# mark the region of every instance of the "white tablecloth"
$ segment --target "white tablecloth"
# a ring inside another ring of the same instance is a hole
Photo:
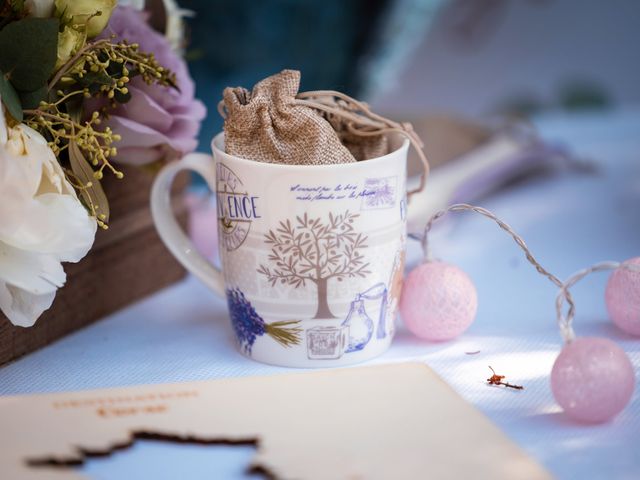
[[[459,340],[431,345],[412,337],[401,328],[389,352],[371,363],[398,362],[412,359],[426,362],[468,401],[475,405],[521,446],[559,478],[640,479],[640,387],[625,411],[611,423],[595,426],[578,425],[568,420],[553,401],[549,385],[549,372],[562,343],[554,319],[555,288],[527,263],[511,239],[486,219],[463,212],[440,228],[431,237],[435,255],[462,267],[474,279],[480,299],[476,322]],[[216,298],[192,277],[19,361],[0,369],[0,394],[5,395],[85,389],[152,383],[178,382],[235,376],[277,374],[288,370],[256,363],[236,353],[224,301]],[[562,278],[585,266],[604,260],[621,260],[640,255],[640,110],[626,110],[608,114],[546,117],[537,122],[545,139],[566,141],[574,151],[591,158],[601,167],[596,174],[565,173],[538,179],[496,195],[482,203],[520,232],[543,265]],[[573,291],[577,304],[576,334],[605,336],[616,341],[629,353],[638,377],[640,370],[640,339],[627,336],[608,322],[604,302],[605,274],[597,274],[579,283]],[[138,458],[123,470],[107,466],[96,475],[100,478],[123,478],[122,471],[131,472],[132,465],[161,463],[166,452],[148,446],[137,450]],[[485,380],[489,375],[488,365],[527,388],[522,392],[488,387]],[[250,453],[240,457],[229,450],[215,459],[228,474],[230,463],[246,462]],[[205,470],[202,458],[185,463],[184,478],[197,478]],[[410,246],[409,264],[417,262],[420,253],[414,241]],[[464,353],[480,350],[475,356]]]

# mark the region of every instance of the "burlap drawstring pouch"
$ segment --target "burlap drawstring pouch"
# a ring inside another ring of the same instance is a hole
[[[397,133],[405,136],[416,150],[424,166],[424,173],[418,187],[407,194],[411,195],[423,189],[429,168],[427,160],[422,150],[423,144],[409,123],[398,123],[371,112],[367,104],[356,100],[340,92],[327,90],[298,93],[301,72],[290,70],[285,70],[259,82],[251,92],[241,87],[225,88],[218,110],[224,119],[225,151],[235,156],[268,163],[279,163],[293,165],[325,165],[363,161],[389,153],[388,133]]]
[[[331,125],[341,142],[350,152],[357,161],[365,160],[382,156],[390,153],[390,149],[387,135],[362,136],[351,132],[348,127],[349,123],[343,117],[333,114],[327,114],[323,115]]]
[[[227,88],[223,91],[225,148],[226,152],[243,158],[269,163],[279,163],[303,165],[336,164],[356,161],[347,148],[343,145],[333,129],[316,111],[296,103],[295,98],[298,92],[300,80],[300,71],[285,70],[257,83],[251,92],[241,87]]]

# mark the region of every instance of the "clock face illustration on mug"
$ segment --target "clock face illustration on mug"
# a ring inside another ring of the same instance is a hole
[[[250,196],[239,177],[228,167],[218,162],[216,169],[216,190],[217,212],[220,229],[220,235],[221,243],[227,251],[235,250],[243,244],[249,232],[252,220],[260,218],[258,202],[259,198],[255,196]]]

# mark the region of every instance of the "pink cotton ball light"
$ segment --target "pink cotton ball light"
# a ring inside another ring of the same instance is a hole
[[[570,418],[585,423],[600,423],[610,420],[623,410],[631,398],[634,389],[635,379],[633,367],[625,352],[613,342],[605,338],[586,337],[577,339],[565,345],[555,362],[551,374],[551,387],[555,399]]]
[[[606,286],[605,297],[608,312],[611,319],[619,328],[628,333],[633,335],[640,336],[640,272],[634,271],[622,267],[615,270],[611,275]],[[624,263],[640,266],[640,257],[636,257]]]
[[[409,273],[404,282],[399,308],[404,323],[411,332],[420,338],[432,341],[445,341],[456,337],[463,333],[471,324],[475,317],[477,309],[477,295],[475,287],[468,275],[456,266],[442,262],[427,262],[418,266]]]

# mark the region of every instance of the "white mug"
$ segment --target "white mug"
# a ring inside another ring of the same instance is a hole
[[[392,340],[402,281],[406,241],[406,164],[409,141],[400,135],[389,135],[392,153],[364,161],[334,165],[290,165],[256,162],[225,153],[223,133],[212,140],[213,158],[202,154],[192,154],[175,163],[165,166],[156,178],[151,195],[151,210],[159,235],[178,260],[216,293],[227,298],[229,313],[240,351],[251,358],[265,363],[293,367],[342,366],[367,360],[385,352]],[[181,229],[171,211],[170,188],[176,174],[183,170],[192,170],[200,174],[216,194],[221,271],[199,254]]]

